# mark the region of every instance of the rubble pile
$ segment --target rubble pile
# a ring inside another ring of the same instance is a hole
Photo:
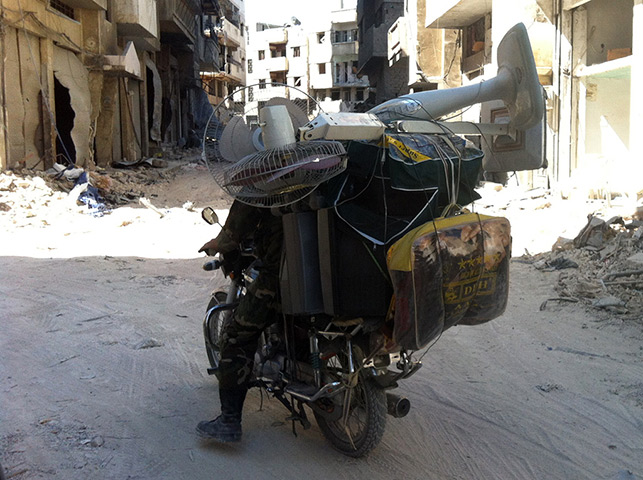
[[[638,320],[643,320],[643,210],[639,210],[632,218],[615,217],[605,220],[590,214],[587,224],[574,239],[559,238],[550,251],[527,258],[539,270],[560,271],[555,289],[560,296],[545,301],[540,309],[547,308],[547,304],[553,301],[564,302],[579,302],[590,308]]]
[[[156,157],[143,159],[135,162],[119,162],[108,168],[98,168],[93,171],[86,171],[81,168],[69,167],[58,164],[48,171],[37,171],[24,169],[20,171],[6,173],[17,175],[25,181],[35,178],[41,178],[51,190],[68,194],[81,182],[88,184],[89,188],[95,188],[95,199],[97,203],[104,204],[106,208],[115,207],[137,203],[139,198],[144,197],[154,198],[174,180],[182,168],[188,168],[199,163],[201,157],[200,150],[178,150],[165,153]],[[0,205],[0,211],[7,211],[7,206]]]

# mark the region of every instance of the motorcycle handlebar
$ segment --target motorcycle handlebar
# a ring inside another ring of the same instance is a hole
[[[211,271],[219,269],[221,267],[222,263],[219,259],[213,259],[203,264],[203,270],[207,271]]]

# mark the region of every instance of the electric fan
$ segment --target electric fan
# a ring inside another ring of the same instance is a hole
[[[296,142],[295,132],[322,110],[312,97],[295,87],[279,84],[245,86],[231,94],[214,108],[206,127],[203,145],[206,163],[215,180],[222,189],[241,202],[260,207],[280,207],[296,202],[310,194],[318,185],[342,172],[346,166],[346,152],[342,143],[335,141],[318,140],[307,142]]]

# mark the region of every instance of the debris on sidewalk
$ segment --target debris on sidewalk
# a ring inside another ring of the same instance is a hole
[[[636,213],[629,217],[613,217],[607,220],[590,214],[586,224],[572,241],[561,237],[552,245],[552,251],[527,257],[535,268],[544,271],[560,270],[555,288],[560,297],[545,300],[539,309],[544,310],[550,301],[579,301],[587,307],[639,320],[643,318],[643,241],[641,235],[643,225]]]

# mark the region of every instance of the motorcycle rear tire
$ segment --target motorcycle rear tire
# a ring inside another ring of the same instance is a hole
[[[205,342],[206,346],[206,351],[211,368],[216,369],[219,367],[220,359],[220,343],[221,335],[225,326],[231,319],[232,312],[228,310],[220,310],[212,313],[212,317],[209,322],[209,330],[204,332],[208,337]],[[226,303],[227,297],[226,292],[220,291],[216,291],[212,296],[205,312],[209,312],[215,306]]]
[[[385,392],[375,384],[375,382],[360,373],[356,387],[351,388],[351,404],[348,416],[347,427],[345,429],[343,416],[336,420],[332,420],[314,410],[315,418],[324,436],[336,450],[349,457],[359,458],[367,454],[379,444],[385,430],[387,410]],[[342,408],[342,405],[335,405],[335,408]],[[346,430],[350,431],[350,436]]]

